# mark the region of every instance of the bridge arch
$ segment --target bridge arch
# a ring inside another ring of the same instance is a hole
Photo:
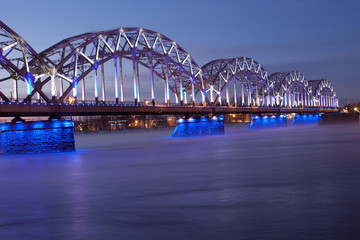
[[[270,75],[269,77],[274,85],[276,96],[275,95],[276,101],[276,105],[284,107],[309,107],[313,106],[313,99],[311,98],[312,94],[312,89],[309,85],[308,81],[302,73],[298,71],[292,71],[288,72],[278,72]]]
[[[309,84],[313,90],[313,94],[312,96],[314,104],[314,106],[319,107],[338,107],[339,105],[338,100],[336,96],[336,93],[330,81],[326,79],[323,79],[319,80],[308,80]]]
[[[124,91],[122,65],[123,59],[128,60],[132,63],[133,73],[133,86],[135,102],[140,102],[140,82],[139,65],[149,69],[151,78],[151,97],[153,102],[156,103],[154,82],[156,77],[164,81],[165,99],[166,104],[170,104],[170,92],[174,93],[176,103],[202,103],[206,102],[206,97],[203,90],[204,82],[203,74],[201,69],[187,52],[175,42],[169,38],[156,32],[150,30],[139,28],[120,28],[114,30],[83,34],[66,39],[40,53],[40,55],[53,69],[52,76],[48,77],[41,82],[41,87],[52,81],[52,98],[62,102],[67,98],[72,90],[75,100],[78,96],[78,85],[82,82],[82,97],[85,101],[84,91],[85,83],[92,80],[85,79],[90,73],[94,73],[93,83],[95,100],[98,101],[99,97],[98,68],[101,67],[102,83],[101,81],[102,96],[102,100],[106,101],[106,96],[104,92],[105,86],[104,65],[108,62],[113,61],[113,74],[114,95],[117,102],[124,102]],[[201,92],[201,100],[196,98],[195,92]],[[58,92],[55,86],[59,86],[60,90]]]
[[[258,62],[251,58],[245,57],[238,57],[240,58],[224,59],[220,59],[212,61],[204,65],[202,68],[206,81],[205,87],[208,95],[210,95],[210,100],[212,104],[219,103],[221,106],[222,102],[222,94],[225,94],[225,100],[227,105],[254,106],[273,106],[275,102],[273,92],[272,85],[268,77],[268,73]],[[232,100],[230,100],[230,94],[229,89],[232,84],[233,92]],[[238,85],[241,88],[238,90]]]
[[[21,94],[29,95],[34,89],[44,98],[48,100],[48,99],[45,93],[37,85],[33,84],[38,80],[39,76],[45,75],[49,73],[50,68],[46,63],[30,45],[19,35],[4,23],[0,20],[0,82],[2,91],[0,91],[0,96],[3,101],[8,102],[13,101],[17,102],[22,90],[25,92]],[[8,82],[13,82],[13,88],[11,89],[7,86],[3,87],[2,85]],[[7,87],[8,94],[5,92]]]

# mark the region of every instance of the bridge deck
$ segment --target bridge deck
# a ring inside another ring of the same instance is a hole
[[[251,113],[255,114],[268,113],[278,114],[285,113],[314,113],[337,112],[338,108],[295,108],[263,107],[247,107],[209,106],[179,106],[173,105],[167,106],[163,105],[155,106],[145,106],[110,104],[55,104],[33,103],[0,103],[0,117],[25,116],[48,116],[52,115],[63,116],[78,116],[101,115],[169,115],[173,114],[177,115],[194,114],[201,114],[205,115],[210,114],[217,115],[243,113]]]

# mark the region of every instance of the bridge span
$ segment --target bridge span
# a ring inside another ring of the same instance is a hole
[[[112,103],[110,104],[97,104],[93,103],[83,104],[70,104],[52,103],[48,104],[44,103],[0,103],[0,117],[18,117],[41,116],[57,117],[66,116],[80,116],[103,115],[206,115],[210,116],[214,115],[235,114],[239,113],[258,114],[273,114],[277,115],[290,113],[307,114],[327,113],[332,112],[337,112],[338,108],[292,108],[270,107],[242,107],[220,106],[194,106],[190,105],[186,106],[174,105],[156,105],[156,106],[141,104],[137,105],[131,104],[127,104],[121,105]]]

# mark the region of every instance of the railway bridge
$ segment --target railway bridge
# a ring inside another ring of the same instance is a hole
[[[0,21],[0,116],[19,118],[25,116],[49,116],[52,120],[62,116],[162,114],[189,115],[220,115],[234,113],[269,114],[298,113],[314,113],[333,112],[338,110],[338,100],[331,82],[326,79],[308,80],[301,72],[294,70],[269,74],[260,63],[250,57],[241,57],[214,60],[200,67],[188,52],[173,40],[157,32],[141,28],[119,28],[111,30],[86,33],[67,38],[38,53],[19,35],[4,23]]]

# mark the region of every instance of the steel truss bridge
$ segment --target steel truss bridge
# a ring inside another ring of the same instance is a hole
[[[338,100],[331,82],[326,79],[316,80],[307,80],[301,72],[295,71],[273,73],[270,76],[260,63],[251,58],[245,57],[214,60],[200,67],[188,53],[174,41],[159,33],[141,28],[121,28],[113,30],[87,33],[65,39],[43,51],[38,53],[20,36],[0,20],[0,116],[96,115],[131,114],[193,114],[260,113],[304,113],[336,111],[338,107]]]

